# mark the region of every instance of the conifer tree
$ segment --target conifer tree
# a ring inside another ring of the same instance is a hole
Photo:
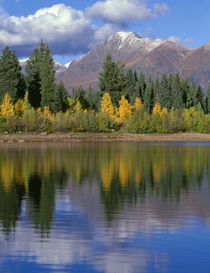
[[[146,90],[146,82],[145,77],[143,73],[144,72],[141,72],[137,80],[135,88],[135,97],[137,97],[141,98],[142,102],[144,98],[144,94]]]
[[[167,107],[165,108],[170,109],[172,105],[171,98],[171,88],[169,79],[167,77],[166,73],[163,73],[161,80],[159,96],[158,97],[158,101],[161,105],[161,107]]]
[[[204,110],[205,110],[204,94],[204,93],[202,88],[199,84],[196,91],[197,103],[198,101],[197,105],[200,103],[201,108]]]
[[[152,107],[153,109],[154,99],[154,82],[152,80],[151,75],[149,78],[148,84],[147,82],[146,90],[144,94],[144,105],[148,112],[149,113],[151,113]]]
[[[27,63],[26,67],[26,71],[27,77],[26,75],[27,88],[29,92],[29,100],[31,105],[36,108],[40,107],[41,103],[41,79],[40,74],[41,58],[40,49],[36,48],[35,48],[32,54]]]
[[[55,112],[66,112],[66,111],[68,107],[68,93],[65,87],[64,86],[62,81],[60,81],[60,83],[56,86],[54,103],[53,110]]]
[[[52,110],[53,112],[55,101],[55,91],[56,89],[55,78],[54,63],[48,44],[45,49],[42,53],[42,48],[40,47],[41,58],[40,71],[40,76],[41,82],[40,80],[41,86],[41,105],[43,109],[45,107],[43,106],[48,106],[51,112]]]
[[[130,69],[128,70],[127,71],[125,76],[126,80],[126,85],[124,94],[127,99],[131,102],[132,102],[132,104],[135,99],[133,95],[136,92],[134,92],[137,81],[136,73],[134,72]],[[138,97],[137,95],[136,97]]]
[[[171,90],[172,94],[172,105],[174,108],[175,109],[180,109],[184,108],[183,93],[183,91],[181,85],[180,79],[178,74],[175,74],[172,78]]]
[[[21,67],[17,58],[15,51],[11,52],[11,51],[7,45],[2,51],[2,55],[0,59],[0,101],[2,101],[7,92],[10,96],[12,101],[14,101],[18,99],[18,97],[23,97],[25,90],[24,91],[25,88],[23,76],[21,73]]]
[[[112,57],[110,53],[108,53],[105,60],[103,64],[103,71],[99,73],[99,88],[101,92],[102,95],[107,92],[110,94],[112,100],[114,105],[118,105],[120,99],[122,94],[124,93],[125,87],[125,77],[123,69],[123,65],[119,63],[120,62],[116,63],[112,61]]]

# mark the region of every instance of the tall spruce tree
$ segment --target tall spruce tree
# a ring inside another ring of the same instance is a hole
[[[125,77],[123,69],[123,64],[122,66],[119,62],[117,63],[113,62],[112,57],[110,53],[108,53],[105,60],[103,64],[103,71],[99,73],[99,88],[102,95],[107,92],[109,93],[111,98],[114,105],[118,105],[119,101],[121,97],[125,91]]]
[[[7,45],[2,51],[2,54],[0,58],[0,101],[2,101],[6,93],[8,93],[13,101],[17,100],[19,97],[23,97],[25,92],[25,87],[23,75],[21,73],[21,67],[20,65],[17,57],[15,51],[11,52],[11,51]]]
[[[60,83],[56,86],[54,103],[53,107],[53,111],[57,113],[58,112],[66,112],[66,111],[68,107],[68,93],[65,87],[64,86],[62,81],[60,81]]]
[[[175,109],[180,109],[184,108],[183,93],[183,92],[180,79],[178,74],[175,74],[172,78],[171,88],[172,96],[172,105],[174,108]]]
[[[126,85],[124,94],[127,100],[128,99],[130,102],[134,103],[132,102],[136,99],[132,97],[134,96],[132,95],[136,92],[134,92],[137,81],[137,77],[135,72],[134,72],[130,69],[128,70],[127,71],[125,75],[126,81]]]
[[[27,63],[26,68],[26,72],[27,76],[26,77],[27,87],[29,94],[29,101],[32,106],[36,108],[40,107],[41,103],[41,78],[40,74],[41,58],[40,49],[36,48],[35,48],[32,54]]]
[[[146,90],[144,94],[144,105],[148,112],[149,113],[151,113],[154,103],[154,81],[153,83],[152,79],[150,75],[148,82],[147,83]]]
[[[161,80],[159,96],[158,97],[158,101],[161,105],[161,107],[166,107],[168,110],[171,109],[172,104],[171,87],[171,80],[167,77],[166,73],[163,73]]]
[[[141,72],[137,80],[136,86],[135,89],[136,94],[138,94],[137,98],[138,97],[141,98],[141,99],[143,103],[144,97],[144,96],[146,89],[146,82],[145,77],[143,72]]]
[[[41,44],[40,51],[41,55],[40,72],[40,76],[41,82],[40,80],[41,86],[41,105],[42,107],[47,106],[49,107],[51,111],[53,111],[55,102],[55,96],[56,86],[55,79],[54,62],[48,45],[47,44],[43,51],[42,50],[42,46]]]

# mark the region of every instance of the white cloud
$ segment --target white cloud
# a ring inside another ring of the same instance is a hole
[[[190,37],[183,39],[179,37],[175,36],[171,36],[167,39],[170,41],[183,46],[188,46],[194,44],[194,39]]]
[[[87,15],[92,18],[103,20],[107,22],[122,24],[123,23],[129,21],[144,20],[144,19],[153,17],[152,10],[147,7],[146,5],[146,1],[144,0],[108,0],[104,1],[101,1],[97,2],[92,6],[86,9]]]
[[[36,47],[42,38],[45,42],[49,43],[51,49],[53,54],[62,55],[77,55],[85,53],[98,42],[106,38],[115,32],[125,29],[129,22],[143,20],[147,18],[155,18],[157,13],[162,14],[167,10],[167,5],[165,4],[154,6],[154,10],[148,8],[146,0],[106,0],[104,1],[99,1],[87,8],[85,12],[80,10],[73,9],[71,6],[67,6],[64,4],[59,4],[37,10],[36,13],[25,16],[18,17],[9,15],[0,9],[0,18],[1,22],[0,27],[0,46],[1,48],[8,44],[13,49],[15,49],[19,57],[30,55],[34,47]],[[93,19],[101,19],[104,23],[99,27],[93,24]]]
[[[41,37],[42,38],[49,43],[58,48],[57,44],[63,45],[63,51],[75,53],[86,51],[89,45],[89,41],[94,37],[94,29],[92,25],[91,20],[86,17],[82,11],[73,9],[69,6],[65,6],[64,4],[60,4],[38,10],[35,14],[24,17],[9,16],[5,13],[0,16],[0,19],[2,23],[0,27],[0,43],[2,46],[6,45],[18,47],[25,46],[33,46],[40,42]]]

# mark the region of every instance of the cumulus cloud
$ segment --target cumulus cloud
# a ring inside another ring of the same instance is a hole
[[[96,3],[92,6],[87,8],[86,11],[88,16],[92,18],[97,19],[103,20],[107,22],[114,23],[122,24],[129,21],[143,20],[144,19],[153,17],[152,11],[146,5],[146,1],[142,0],[136,1],[138,0],[107,0],[103,2],[101,1],[100,1]]]
[[[58,4],[47,8],[43,8],[30,15],[18,17],[9,15],[0,9],[0,48],[9,45],[11,49],[15,49],[19,57],[29,56],[34,48],[39,44],[41,38],[49,44],[53,54],[73,56],[85,53],[98,42],[106,38],[115,32],[125,29],[130,22],[137,21],[141,21],[148,18],[155,18],[159,14],[164,14],[167,10],[167,4],[155,5],[153,9],[148,8],[146,0],[107,0],[103,1],[99,1],[89,7],[84,11],[74,9],[70,6],[63,4]],[[104,22],[99,27],[93,24],[93,19],[99,19]]]
[[[0,30],[0,43],[3,47],[5,45],[14,46],[18,51],[31,49],[35,45],[40,42],[41,37],[50,44],[54,51],[56,48],[57,54],[73,53],[73,54],[86,52],[89,48],[89,42],[94,36],[94,28],[90,20],[85,16],[84,12],[72,8],[63,4],[59,4],[51,7],[38,10],[35,14],[24,17],[9,16],[5,13],[0,16],[1,23]],[[62,47],[57,46],[62,44]]]
[[[194,44],[194,39],[190,37],[183,39],[179,37],[175,36],[171,36],[167,39],[170,41],[183,46],[188,46]]]

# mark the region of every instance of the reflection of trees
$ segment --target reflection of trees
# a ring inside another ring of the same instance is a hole
[[[40,145],[36,148],[8,149],[0,150],[0,220],[6,232],[9,232],[15,226],[20,213],[22,200],[26,198],[26,208],[27,214],[35,227],[41,230],[42,234],[49,232],[54,213],[56,189],[64,189],[67,179],[71,179],[74,187],[80,187],[81,184],[88,183],[91,188],[92,183],[97,182],[100,188],[101,200],[104,206],[106,217],[110,220],[114,211],[122,209],[124,202],[132,203],[139,199],[142,203],[147,195],[157,195],[164,199],[176,198],[178,200],[181,193],[187,194],[190,189],[200,187],[206,170],[210,169],[209,156],[210,147],[206,146],[184,146],[148,145],[131,143],[129,144],[122,143],[120,144],[83,144],[64,146],[47,146],[43,149]]]
[[[41,230],[42,234],[49,231],[54,214],[55,196],[57,187],[62,189],[67,180],[67,174],[60,162],[61,155],[57,157],[55,153],[48,150],[42,152],[39,148],[36,150],[24,149],[21,151],[12,148],[10,149],[0,151],[0,200],[0,221],[3,225],[5,231],[9,232],[13,226],[14,228],[20,213],[22,200],[26,198],[26,208],[29,216],[35,227]]]

